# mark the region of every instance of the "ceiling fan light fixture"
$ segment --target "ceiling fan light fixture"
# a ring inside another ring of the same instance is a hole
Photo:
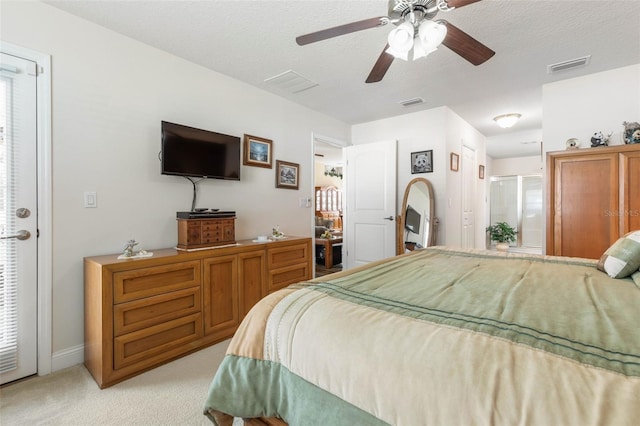
[[[505,114],[497,116],[493,119],[496,123],[496,124],[502,128],[510,128],[515,125],[517,121],[521,118],[521,114],[515,113],[511,113],[509,114]]]
[[[424,57],[438,49],[435,48],[431,49],[432,50],[426,50],[422,43],[418,40],[414,45],[413,54],[413,60],[416,60]]]
[[[436,50],[445,39],[447,32],[447,27],[443,23],[426,20],[420,24],[418,31],[418,39],[422,47],[428,54]]]
[[[389,47],[385,52],[391,55],[395,58],[397,59],[401,59],[407,61],[409,52],[407,51],[403,52],[395,50],[393,47]]]
[[[412,24],[408,22],[404,22],[390,32],[388,38],[389,49],[387,49],[387,53],[388,53],[399,59],[407,60],[409,51],[412,49],[414,42],[414,28]]]

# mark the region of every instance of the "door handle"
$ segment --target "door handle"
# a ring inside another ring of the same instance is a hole
[[[31,235],[29,231],[25,230],[18,230],[16,234],[12,235],[4,236],[0,236],[0,239],[12,239],[14,238],[20,240],[25,240],[29,239]]]
[[[385,217],[382,219],[392,221],[394,220],[394,217],[392,216],[388,216],[390,217]]]

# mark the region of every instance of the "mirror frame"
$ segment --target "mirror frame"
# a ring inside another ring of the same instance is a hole
[[[435,205],[432,185],[429,180],[419,177],[411,180],[406,186],[403,198],[402,209],[397,221],[398,226],[396,234],[397,237],[396,250],[397,255],[405,253],[404,240],[405,217],[409,192],[413,184],[421,182],[425,183],[427,187],[430,201],[429,204],[429,215],[430,219],[429,224],[429,236],[426,245],[427,247],[435,244],[436,237],[434,233],[435,229],[434,225],[435,221]]]

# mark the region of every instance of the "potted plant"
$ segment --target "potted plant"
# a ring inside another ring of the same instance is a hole
[[[489,233],[491,241],[496,241],[496,249],[500,251],[508,251],[509,243],[516,240],[516,235],[517,231],[506,222],[498,222],[494,225],[490,226],[485,229]]]

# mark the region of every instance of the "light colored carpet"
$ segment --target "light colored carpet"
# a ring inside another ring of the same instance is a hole
[[[3,426],[20,425],[213,425],[202,413],[209,385],[225,353],[229,341],[224,341],[105,389],[101,390],[82,364],[44,376],[32,378],[0,388],[0,422]],[[238,418],[234,425],[243,423]]]

